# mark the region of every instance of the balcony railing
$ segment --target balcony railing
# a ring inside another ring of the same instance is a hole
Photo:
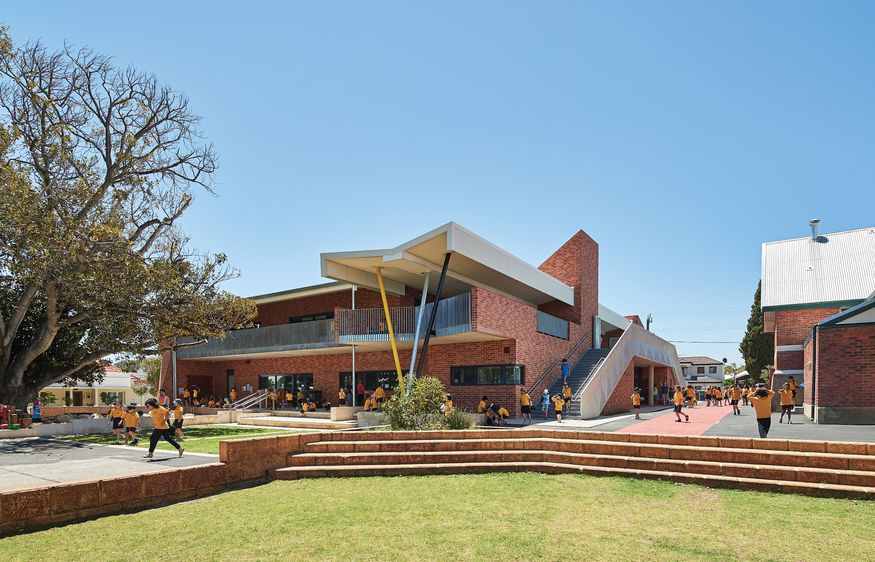
[[[338,329],[338,339],[340,343],[381,342],[390,340],[384,312],[382,308],[370,308],[368,309],[347,309],[338,311],[337,317]],[[434,336],[439,337],[467,332],[471,330],[471,301],[470,292],[440,300],[434,326]],[[396,339],[400,341],[409,341],[414,339],[416,322],[420,307],[390,307],[390,316]],[[425,330],[426,324],[434,304],[429,302],[426,307],[421,330]]]
[[[568,321],[538,310],[537,313],[537,325],[536,330],[541,333],[564,339],[569,339],[569,328]]]
[[[177,353],[178,359],[190,359],[242,354],[310,349],[316,349],[335,346],[334,319],[314,321],[238,330],[229,332],[224,340],[212,338],[205,343],[197,346],[180,349]],[[192,342],[195,338],[179,338],[180,343]]]

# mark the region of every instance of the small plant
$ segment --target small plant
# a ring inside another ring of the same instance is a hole
[[[38,396],[38,401],[44,405],[51,405],[55,403],[57,399],[53,393],[45,391],[41,391]]]
[[[440,410],[445,398],[445,390],[439,379],[432,377],[416,377],[413,381],[410,395],[406,396],[404,392],[396,388],[392,396],[383,405],[382,410],[393,430],[418,430],[441,429],[446,426],[445,415]]]
[[[465,411],[454,409],[445,416],[446,427],[450,430],[465,430],[473,428],[475,421],[473,417]]]

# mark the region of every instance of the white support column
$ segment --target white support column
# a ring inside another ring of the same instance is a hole
[[[649,365],[648,370],[648,390],[647,388],[648,404],[650,406],[655,406],[654,385],[654,372],[655,370],[653,365]]]
[[[357,396],[356,392],[357,388],[356,381],[356,367],[355,346],[353,343],[352,348],[352,363],[351,367],[352,379],[352,386],[351,390],[352,394],[352,403],[353,407],[357,406]],[[352,310],[355,310],[355,304],[356,286],[352,284],[351,293],[351,300]]]
[[[597,316],[593,316],[593,322],[592,345],[591,347],[594,349],[601,349],[601,319]]]
[[[426,272],[424,280],[423,289],[421,297],[420,310],[416,321],[414,339],[411,354],[410,368],[408,372],[408,377],[407,394],[410,395],[414,374],[415,364],[422,321],[426,306],[426,300],[430,276],[430,272]]]

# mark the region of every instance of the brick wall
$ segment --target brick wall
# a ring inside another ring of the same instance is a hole
[[[581,229],[539,266],[539,269],[566,284],[574,288],[574,305],[570,306],[557,301],[550,302],[538,307],[543,311],[578,324],[587,325],[598,312],[598,273],[599,261],[598,244]]]
[[[263,304],[258,306],[258,313],[257,320],[264,326],[280,325],[288,323],[288,319],[292,317],[331,312],[338,308],[347,309],[352,308],[351,290],[347,290]],[[382,308],[382,303],[379,292],[364,288],[358,288],[356,292],[356,308]],[[417,304],[421,292],[414,289],[408,289],[403,297],[387,294],[387,300],[390,307],[401,306],[409,306]]]
[[[817,407],[875,407],[875,325],[864,326],[828,327],[819,329],[817,339],[817,365],[815,397]]]
[[[627,367],[614,390],[603,408],[601,415],[608,415],[629,412],[631,409],[631,397],[634,387],[634,361],[631,361]],[[642,396],[646,396],[646,392],[642,389]]]

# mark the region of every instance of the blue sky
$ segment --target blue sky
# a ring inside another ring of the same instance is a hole
[[[580,228],[600,243],[600,301],[624,314],[654,314],[654,331],[670,340],[736,342],[741,338],[760,271],[761,242],[806,235],[808,218],[820,217],[824,232],[874,225],[875,71],[875,4],[868,2],[519,2],[447,2],[150,2],[148,7],[126,2],[13,3],[0,16],[18,42],[41,38],[48,46],[85,45],[152,73],[189,96],[221,158],[216,197],[201,195],[182,224],[199,249],[226,252],[242,274],[227,287],[246,296],[320,282],[318,252],[391,246],[452,219],[535,265]],[[677,344],[679,352],[740,360],[736,344]]]

